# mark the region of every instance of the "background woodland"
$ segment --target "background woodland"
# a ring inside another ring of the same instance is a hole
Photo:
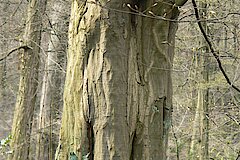
[[[193,7],[190,0],[184,6],[179,8],[180,12],[178,20],[178,28],[176,36],[174,63],[172,70],[173,88],[173,101],[172,120],[170,130],[167,155],[169,160],[202,159],[227,160],[236,160],[240,155],[240,93],[227,83],[226,79],[223,75],[216,60],[198,25]],[[44,14],[38,14],[37,25],[41,39],[39,39],[39,44],[40,53],[33,65],[39,65],[33,73],[39,72],[33,83],[36,83],[36,92],[32,92],[36,99],[35,107],[31,124],[31,133],[26,133],[30,140],[26,140],[30,149],[29,151],[32,159],[43,159],[47,157],[53,160],[57,148],[61,123],[61,119],[63,110],[63,89],[65,81],[67,61],[68,33],[71,6],[71,2],[66,0],[60,0],[58,1],[50,0],[45,2]],[[26,28],[29,19],[27,18],[29,1],[25,0],[0,0],[0,137],[1,141],[0,152],[0,159],[6,159],[7,155],[11,153],[9,145],[12,140],[11,133],[15,107],[16,102],[19,89],[19,82],[21,70],[21,55],[22,49],[27,50],[26,48],[19,48],[23,43],[22,37],[26,36]],[[203,27],[221,63],[224,70],[233,85],[240,87],[240,27],[239,17],[240,18],[239,4],[237,0],[199,0],[197,2]],[[129,6],[129,11],[133,10],[133,6]]]

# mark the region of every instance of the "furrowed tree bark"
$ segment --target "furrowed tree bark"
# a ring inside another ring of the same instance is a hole
[[[46,0],[32,0],[29,1],[25,32],[23,38],[23,45],[29,46],[29,48],[23,49],[20,54],[21,54],[21,71],[20,76],[19,89],[15,108],[14,117],[12,128],[12,139],[10,145],[11,149],[13,153],[9,155],[8,160],[25,160],[29,159],[29,148],[31,132],[31,123],[34,111],[36,99],[36,94],[38,83],[39,56],[40,48],[39,49],[41,37],[41,26],[42,16],[45,12]]]
[[[64,106],[60,136],[60,142],[56,154],[56,159],[61,160],[65,160],[76,155],[80,159],[87,157],[90,159],[102,160],[113,159],[136,159],[140,160],[151,159],[162,160],[166,159],[166,153],[168,133],[170,122],[172,103],[172,92],[171,71],[174,53],[174,41],[177,24],[173,22],[166,21],[147,18],[127,13],[129,4],[133,7],[138,6],[139,11],[150,11],[156,15],[165,17],[171,19],[176,19],[178,15],[178,11],[173,2],[167,0],[159,2],[151,0],[138,2],[129,0],[94,1],[88,2],[73,0],[72,7],[69,32],[69,43],[67,71],[64,94]]]
[[[58,129],[61,127],[57,123],[57,118],[59,118],[59,113],[62,108],[63,104],[62,99],[62,92],[63,88],[62,86],[62,82],[65,76],[63,68],[64,68],[64,60],[66,56],[66,50],[67,44],[66,37],[68,25],[68,21],[67,20],[69,16],[68,11],[70,7],[70,2],[61,0],[59,1],[53,1],[50,3],[51,9],[49,16],[49,20],[51,24],[51,30],[49,44],[45,62],[45,67],[43,79],[42,91],[40,103],[40,111],[38,121],[38,128],[40,132],[37,137],[36,159],[53,160],[55,152],[57,147],[58,141]]]

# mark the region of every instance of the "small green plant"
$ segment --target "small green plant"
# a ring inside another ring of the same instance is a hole
[[[70,152],[70,160],[78,160],[78,158],[74,152]]]
[[[82,156],[82,160],[88,160],[89,158],[90,153],[86,154],[88,155],[84,155]]]
[[[9,145],[12,138],[12,137],[13,136],[9,135],[5,138],[0,140],[0,154],[3,155],[10,154],[13,152],[9,151]]]

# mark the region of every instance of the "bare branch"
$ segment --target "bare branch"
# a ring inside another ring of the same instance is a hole
[[[204,38],[206,41],[209,47],[212,54],[216,60],[218,64],[218,66],[224,77],[229,85],[237,91],[240,92],[240,89],[231,82],[228,76],[222,66],[222,65],[221,61],[219,57],[216,53],[211,42],[207,36],[206,32],[205,32],[201,23],[200,20],[199,11],[198,13],[197,5],[195,1],[196,0],[192,0],[192,3],[194,8],[195,14],[199,28],[204,37]]]
[[[5,55],[5,57],[4,55],[1,59],[0,57],[0,62],[5,59],[12,54],[12,53],[21,49],[33,49],[31,47],[24,45],[25,46],[20,46],[13,49],[7,53]]]

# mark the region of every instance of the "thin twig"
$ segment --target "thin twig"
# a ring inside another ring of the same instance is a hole
[[[3,22],[0,26],[1,27],[8,23],[9,20],[14,16],[15,16],[15,15],[17,11],[20,7],[21,3],[22,5],[23,0],[21,0],[16,8],[12,14],[8,19],[8,21]]]

